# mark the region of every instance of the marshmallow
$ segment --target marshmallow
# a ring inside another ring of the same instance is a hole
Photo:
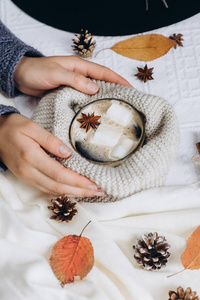
[[[125,139],[123,138],[118,145],[115,146],[111,153],[111,157],[117,158],[118,159],[122,158],[126,156],[130,153],[130,151],[133,147],[134,144],[137,144],[137,142],[132,141],[134,140],[129,139]]]
[[[111,125],[108,125],[102,124],[100,125],[99,125],[92,139],[91,138],[91,143],[99,146],[110,147],[114,147],[118,142],[122,134],[123,130],[122,128],[116,128]]]
[[[115,103],[112,103],[112,104],[109,108],[106,113],[106,116],[110,118],[113,121],[123,126],[127,126],[127,125],[131,124],[131,120],[133,123],[132,116],[132,110],[127,107],[126,106]]]

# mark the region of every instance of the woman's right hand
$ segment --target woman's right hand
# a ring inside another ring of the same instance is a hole
[[[63,142],[44,129],[39,125],[26,117],[19,114],[14,113],[8,115],[0,116],[0,160],[15,174],[18,179],[35,187],[42,191],[52,195],[65,195],[73,197],[86,197],[103,196],[104,192],[97,188],[96,184],[92,182],[87,178],[78,174],[75,172],[66,168],[57,161],[49,156],[43,149],[43,148],[53,155],[63,158],[69,158],[72,152]]]

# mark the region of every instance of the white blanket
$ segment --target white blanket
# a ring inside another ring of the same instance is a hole
[[[84,300],[88,299],[97,300],[153,300],[167,299],[169,289],[175,290],[180,285],[184,287],[190,286],[200,294],[200,270],[187,270],[175,276],[167,278],[167,276],[183,269],[180,257],[186,246],[186,240],[190,235],[200,224],[200,183],[187,186],[157,188],[142,192],[118,202],[93,204],[87,203],[77,203],[78,214],[67,224],[48,219],[52,213],[47,209],[50,197],[18,181],[10,172],[0,176],[0,237],[0,300],[21,300],[25,299],[34,300],[60,300],[69,299]],[[83,234],[91,240],[94,248],[95,264],[91,272],[81,281],[66,285],[63,289],[51,270],[48,260],[53,245],[62,237],[71,234],[79,235],[82,229],[90,220],[92,221]],[[164,235],[171,246],[170,250],[171,254],[166,268],[153,272],[141,269],[133,257],[133,246],[142,234],[156,231],[160,235]]]
[[[183,269],[180,257],[186,246],[186,240],[200,224],[200,185],[199,180],[200,168],[194,166],[191,161],[192,154],[198,154],[194,144],[200,140],[199,134],[200,128],[199,114],[200,108],[200,14],[187,20],[152,32],[168,36],[174,33],[183,33],[184,47],[170,50],[168,54],[152,62],[148,62],[148,67],[154,67],[154,80],[145,84],[136,79],[134,75],[137,71],[137,67],[143,67],[144,63],[129,59],[118,55],[111,50],[104,50],[91,60],[111,68],[123,76],[139,90],[163,97],[173,105],[178,118],[181,136],[179,154],[171,169],[165,187],[148,190],[118,202],[97,204],[83,203],[77,203],[78,213],[69,224],[61,224],[49,218],[52,213],[46,208],[50,203],[50,197],[18,181],[10,172],[0,175],[0,290],[0,300],[22,300],[26,299],[35,300],[67,300],[153,300],[168,299],[168,293],[169,289],[176,290],[180,284],[184,289],[189,286],[200,295],[200,270],[187,270],[175,276],[168,278],[166,276]],[[89,238],[93,244],[95,256],[95,264],[92,270],[84,280],[67,285],[62,289],[58,281],[51,270],[48,260],[53,246],[59,239],[68,234],[79,234],[90,219],[92,223],[87,227],[83,235]],[[54,29],[38,22],[29,17],[20,10],[9,0],[0,0],[0,18],[19,37],[47,55],[73,55],[71,48],[73,34]],[[170,245],[171,256],[166,268],[155,272],[146,271],[139,267],[135,260],[132,246],[142,234],[155,231],[165,236]],[[18,109],[27,116],[31,116],[36,103],[33,98],[21,96],[15,99],[15,104]],[[97,44],[97,50],[109,47],[127,37],[95,37]],[[0,103],[7,104],[8,100],[1,96]]]

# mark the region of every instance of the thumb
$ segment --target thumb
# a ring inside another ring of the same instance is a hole
[[[69,157],[72,153],[71,149],[58,138],[53,135],[36,123],[35,122],[35,126],[34,130],[31,131],[31,137],[41,146],[46,150],[52,154],[56,156],[65,158]]]

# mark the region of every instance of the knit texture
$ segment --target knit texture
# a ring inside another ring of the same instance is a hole
[[[30,46],[27,45],[10,32],[4,25],[0,20],[0,91],[8,97],[12,98],[20,94],[20,93],[15,87],[13,76],[15,70],[17,65],[23,56],[34,57],[39,57],[43,56],[41,53]]]
[[[11,106],[7,106],[0,104],[0,116],[3,115],[13,113],[20,113],[16,108]]]
[[[33,116],[33,120],[40,124],[40,125],[59,138],[71,148],[73,153],[69,159],[55,158],[59,161],[66,167],[75,171],[80,174],[89,178],[102,188],[106,193],[106,197],[85,198],[81,200],[92,202],[99,201],[115,201],[149,188],[161,186],[164,182],[168,173],[171,164],[176,157],[179,137],[177,121],[171,105],[161,98],[151,95],[144,94],[134,89],[101,81],[97,81],[100,88],[96,95],[87,95],[68,87],[58,89],[48,94],[42,98]],[[91,163],[77,153],[70,144],[69,139],[69,128],[71,121],[78,109],[90,102],[101,98],[113,98],[122,99],[133,105],[137,110],[141,112],[146,116],[145,136],[145,143],[140,149],[120,165],[116,167],[112,167]]]

